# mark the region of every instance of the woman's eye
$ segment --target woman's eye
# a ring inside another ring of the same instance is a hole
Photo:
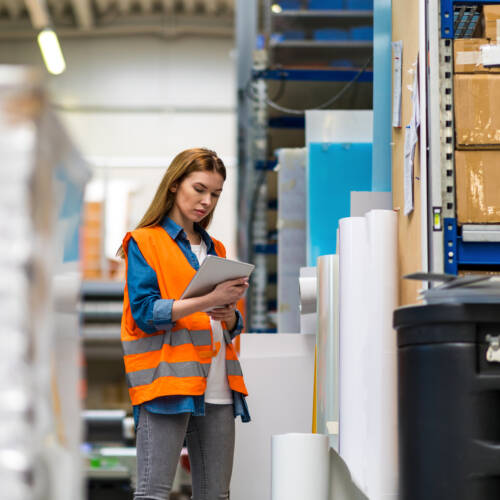
[[[199,192],[197,193],[201,193],[204,191],[202,189],[198,188],[195,187],[195,189],[194,187],[195,191]]]
[[[221,195],[217,194],[212,193],[212,196],[216,198],[219,198],[220,196]]]

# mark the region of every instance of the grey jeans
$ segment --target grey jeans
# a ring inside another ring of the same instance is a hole
[[[141,407],[137,433],[137,489],[133,500],[168,500],[184,440],[186,438],[192,474],[193,500],[229,500],[229,489],[232,471],[234,451],[235,425],[232,405],[218,405],[206,403],[205,408],[205,416],[193,416],[187,413],[169,415],[152,413]]]

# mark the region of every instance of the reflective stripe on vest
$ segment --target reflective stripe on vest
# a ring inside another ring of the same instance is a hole
[[[140,338],[136,340],[128,340],[122,342],[124,353],[126,355],[140,354],[153,351],[158,351],[165,345],[169,345],[173,347],[191,343],[196,346],[211,346],[211,332],[207,330],[190,331],[186,329],[182,329],[174,332],[170,330],[159,334],[152,334],[147,337]]]
[[[173,329],[151,334],[144,333],[134,321],[129,304],[128,287],[124,288],[124,307],[122,321],[122,340],[125,367],[131,400],[134,406],[161,396],[174,395],[200,395],[205,392],[211,359],[221,347],[214,345],[209,315],[200,312],[189,315],[176,321]],[[196,272],[189,263],[179,246],[161,226],[143,228],[127,234],[123,242],[123,247],[126,255],[129,238],[133,237],[146,261],[156,272],[161,298],[178,300],[185,288]],[[227,377],[231,389],[246,395],[247,391],[244,382],[241,368],[227,326],[223,323]],[[217,255],[225,258],[225,250],[221,243],[214,239],[214,245]]]
[[[127,380],[129,388],[150,384],[155,380],[162,377],[207,377],[210,368],[210,364],[204,364],[196,362],[183,362],[173,363],[161,362],[158,366],[154,368],[136,371],[127,374]]]

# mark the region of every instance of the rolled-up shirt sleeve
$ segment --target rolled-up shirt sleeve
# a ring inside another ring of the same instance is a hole
[[[166,330],[172,328],[173,324],[172,319],[172,308],[174,300],[170,299],[162,299],[158,284],[156,273],[152,267],[145,260],[136,242],[132,239],[129,240],[127,251],[127,285],[131,311],[133,317],[140,329],[147,333],[154,333],[161,330]]]
[[[235,310],[237,317],[237,321],[235,327],[229,332],[231,340],[232,338],[233,340],[236,336],[240,335],[244,327],[243,318],[241,314],[238,309]]]

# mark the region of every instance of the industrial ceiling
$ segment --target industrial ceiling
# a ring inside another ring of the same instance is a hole
[[[35,28],[39,28],[41,12],[43,20],[46,16],[60,36],[106,36],[136,34],[150,34],[168,37],[190,36],[188,35],[228,37],[234,34],[233,24],[235,0],[0,0],[0,39],[17,39],[33,37]]]

